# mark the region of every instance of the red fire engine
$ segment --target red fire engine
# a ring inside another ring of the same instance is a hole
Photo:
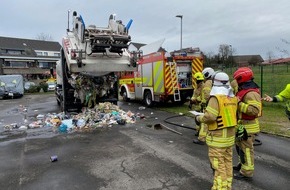
[[[124,101],[133,100],[142,100],[145,104],[148,107],[152,106],[154,102],[166,102],[171,101],[182,105],[187,99],[187,98],[192,96],[196,84],[193,77],[196,72],[201,72],[203,68],[203,59],[198,48],[188,48],[187,51],[177,52],[173,52],[169,55],[165,52],[156,52],[145,55],[139,58],[136,71],[122,72],[119,81],[119,91]]]

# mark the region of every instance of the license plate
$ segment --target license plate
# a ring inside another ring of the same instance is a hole
[[[8,96],[13,96],[13,93],[9,92],[11,93],[8,93]]]

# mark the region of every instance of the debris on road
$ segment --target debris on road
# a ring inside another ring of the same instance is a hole
[[[57,155],[54,155],[50,157],[51,162],[55,162],[59,160],[58,159]]]
[[[86,132],[91,131],[97,128],[106,127],[112,127],[113,124],[125,125],[127,123],[134,123],[138,120],[146,118],[144,115],[139,113],[135,114],[130,111],[126,112],[122,110],[116,105],[109,102],[104,103],[100,103],[93,108],[86,108],[84,107],[81,113],[73,113],[66,115],[62,112],[57,114],[55,113],[51,114],[49,113],[45,115],[41,114],[37,115],[34,119],[37,119],[27,125],[27,109],[25,109],[21,105],[19,111],[23,113],[25,122],[20,124],[19,125],[15,123],[9,125],[3,126],[6,131],[17,129],[21,129],[22,130],[39,128],[44,127],[51,127],[54,132],[64,133],[71,132]]]

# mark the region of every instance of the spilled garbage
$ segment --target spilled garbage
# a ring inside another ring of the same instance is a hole
[[[88,132],[98,128],[107,127],[111,127],[116,124],[119,125],[131,124],[145,117],[144,115],[139,113],[135,114],[130,111],[125,112],[116,105],[108,102],[98,104],[93,108],[83,108],[82,113],[71,113],[68,115],[64,114],[64,112],[58,113],[39,114],[35,117],[35,121],[29,123],[27,119],[27,108],[20,106],[19,110],[24,116],[24,122],[20,124],[16,123],[4,126],[4,130],[8,131],[11,130],[23,130],[39,128],[46,127],[50,127],[55,132],[63,133],[78,132]]]
[[[54,156],[50,156],[50,161],[53,162],[59,161],[58,160],[58,159],[57,155],[52,155]]]

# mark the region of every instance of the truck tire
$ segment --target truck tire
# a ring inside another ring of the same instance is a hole
[[[181,106],[185,103],[185,100],[180,99],[182,100],[178,101],[174,101],[174,105]]]
[[[59,100],[57,98],[57,105],[60,106],[61,104]]]
[[[61,112],[65,112],[64,106],[64,102],[62,100],[60,103],[60,108]]]
[[[147,107],[152,107],[153,103],[151,91],[147,90],[146,92],[145,90],[144,97],[144,102]]]
[[[121,93],[123,100],[123,101],[128,102],[130,99],[129,100],[127,92],[125,88],[122,88]]]

